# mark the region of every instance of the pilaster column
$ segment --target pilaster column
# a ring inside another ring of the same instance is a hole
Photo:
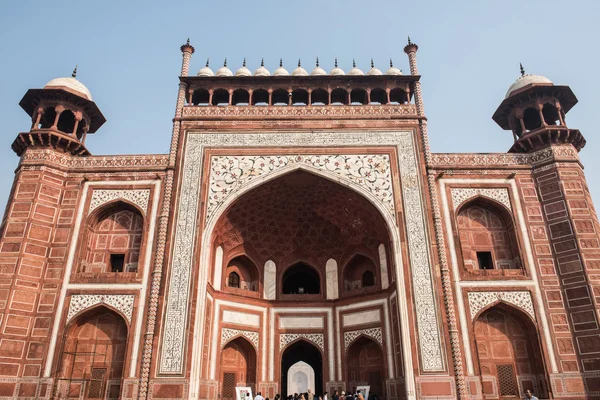
[[[65,109],[65,107],[61,105],[57,105],[55,108],[56,114],[54,122],[52,126],[52,129],[56,130],[57,128],[57,126],[60,116]]]
[[[32,126],[30,130],[37,129],[37,128],[39,125],[42,117],[44,113],[44,109],[41,107],[37,109],[37,112],[32,124]]]

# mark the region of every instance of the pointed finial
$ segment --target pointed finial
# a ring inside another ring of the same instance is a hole
[[[207,58],[205,66],[208,67],[209,67],[209,58]]]
[[[301,61],[299,58],[298,63],[298,67],[301,67]]]
[[[393,68],[393,62],[391,58],[390,59],[390,68]]]
[[[525,71],[522,65],[522,63],[520,63],[520,68],[521,76],[525,76]]]
[[[316,57],[316,67],[319,67],[319,59],[320,58]]]
[[[183,52],[193,54],[195,50],[193,46],[190,43],[190,38],[188,37],[185,44],[181,46],[180,47],[181,52]]]
[[[372,58],[371,59],[371,68],[374,68],[374,62]]]
[[[408,45],[411,45],[412,43],[409,35],[408,37]]]
[[[264,58],[262,58],[261,61],[261,67],[264,67]]]
[[[355,58],[354,60],[353,58],[353,68],[356,68]]]
[[[282,58],[280,58],[280,64],[279,62],[280,69],[283,65],[282,62]]]
[[[336,56],[335,61],[334,65],[336,69],[337,67],[338,69],[338,61]]]
[[[188,36],[186,44],[189,46],[190,44],[190,39]]]
[[[243,67],[246,67],[246,59],[244,56],[243,63]]]
[[[71,76],[73,77],[71,78],[76,78],[77,72],[77,65],[76,65],[73,71]]]
[[[226,59],[225,57],[223,66],[226,67],[227,67],[227,57]]]

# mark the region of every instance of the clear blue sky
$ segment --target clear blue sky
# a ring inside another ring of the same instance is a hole
[[[600,90],[598,39],[600,35],[600,1],[518,0],[492,1],[353,1],[189,1],[167,2],[139,1],[54,1],[5,2],[0,8],[0,108],[2,127],[0,141],[0,207],[6,203],[18,159],[10,147],[18,132],[29,130],[30,120],[17,104],[28,88],[39,88],[52,78],[70,75],[74,65],[79,64],[78,77],[91,91],[108,122],[86,142],[92,154],[167,153],[169,146],[181,59],[179,47],[189,36],[196,49],[190,71],[195,74],[209,57],[215,70],[227,56],[230,68],[235,70],[246,56],[251,70],[258,67],[262,56],[268,69],[275,70],[281,56],[290,71],[300,56],[306,69],[311,68],[317,55],[326,71],[333,67],[334,57],[338,57],[341,68],[349,70],[354,57],[360,69],[367,70],[372,57],[380,69],[385,69],[391,56],[396,66],[408,72],[408,62],[403,50],[408,34],[419,46],[418,60],[423,84],[425,108],[429,121],[432,150],[436,152],[504,152],[511,146],[512,134],[501,129],[490,119],[509,86],[519,75],[519,61],[529,73],[545,75],[555,83],[570,85],[580,102],[567,116],[568,126],[581,129],[588,142],[581,154],[590,188],[598,206],[600,201],[600,135],[596,132],[600,103],[596,100]]]

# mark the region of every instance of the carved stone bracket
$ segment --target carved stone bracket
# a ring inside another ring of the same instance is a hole
[[[109,189],[97,189],[93,191],[91,201],[88,213],[90,213],[99,207],[109,202],[117,199],[121,199],[129,201],[137,205],[146,213],[150,196],[150,189],[129,190]]]
[[[311,334],[307,333],[292,333],[288,334],[279,334],[280,340],[280,350],[282,350],[290,343],[298,339],[303,338],[313,343],[317,346],[324,352],[324,341],[323,334],[319,334],[315,333]]]
[[[135,296],[133,295],[116,295],[94,294],[82,294],[80,295],[73,295],[71,296],[67,319],[68,323],[75,315],[84,310],[95,306],[99,304],[106,304],[121,312],[130,324],[132,315]]]
[[[462,204],[473,197],[480,196],[486,197],[496,201],[505,206],[508,210],[512,211],[508,189],[506,188],[452,188],[451,191],[452,202],[455,211]]]
[[[377,341],[381,345],[383,345],[382,332],[381,328],[377,327],[377,328],[362,329],[360,330],[345,332],[344,335],[344,347],[347,352],[349,347],[355,339],[362,335],[370,337]]]
[[[530,291],[504,291],[502,292],[468,292],[468,299],[471,318],[474,319],[478,312],[486,307],[499,301],[503,301],[517,307],[525,312],[534,320],[536,320],[534,308]]]
[[[221,333],[221,347],[228,342],[233,338],[237,336],[242,336],[246,338],[258,349],[259,345],[259,333],[251,331],[239,330],[226,328],[222,328]]]

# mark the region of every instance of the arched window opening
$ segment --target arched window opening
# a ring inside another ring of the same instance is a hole
[[[351,91],[350,100],[351,105],[364,105],[368,103],[367,93],[365,89],[358,88]]]
[[[245,106],[249,105],[250,100],[249,93],[247,90],[243,89],[237,89],[233,92],[232,99],[232,105]]]
[[[229,93],[227,90],[223,89],[217,89],[213,91],[212,101],[212,105],[215,106],[225,106],[229,105]]]
[[[347,354],[347,377],[348,387],[354,388],[360,385],[370,385],[369,397],[375,394],[378,399],[385,399],[386,395],[384,382],[385,376],[385,363],[381,348],[375,341],[369,338],[362,336],[352,343],[348,349]]]
[[[311,96],[311,104],[314,105],[328,105],[329,103],[329,94],[326,90],[322,89],[316,89],[312,91]]]
[[[560,120],[557,108],[554,105],[547,103],[543,106],[542,112],[544,119],[545,123],[548,125],[558,125],[560,124]]]
[[[246,256],[242,255],[234,258],[227,264],[226,275],[228,278],[228,287],[256,292],[258,289],[258,270],[252,261]]]
[[[263,89],[257,89],[253,91],[252,96],[252,105],[264,106],[268,106],[269,104],[269,94],[267,90]]]
[[[547,398],[547,383],[544,377],[544,372],[541,350],[538,339],[537,330],[528,317],[518,310],[501,303],[483,312],[475,322],[474,329],[476,352],[479,369],[483,382],[483,392],[486,397],[517,398],[528,389],[533,391],[541,398]],[[496,385],[491,384],[495,381]]]
[[[240,279],[239,275],[235,272],[231,272],[230,274],[229,272],[228,282],[228,286],[231,287],[236,288],[240,288]]]
[[[475,201],[462,208],[457,219],[460,242],[465,268],[470,272],[481,270],[508,270],[521,269],[521,262],[515,228],[509,213],[492,204],[482,201]]]
[[[529,131],[540,128],[542,124],[541,121],[539,111],[533,108],[529,108],[525,110],[523,118],[526,130]]]
[[[284,89],[277,89],[272,92],[272,104],[280,106],[283,105],[287,106],[289,102],[289,96],[290,98],[288,91]]]
[[[138,264],[143,234],[143,217],[137,209],[124,203],[119,203],[98,214],[97,219],[93,219],[87,227],[87,239],[84,243],[84,252],[79,272],[94,273],[118,273],[127,272],[136,273],[138,269]]]
[[[206,89],[195,89],[192,95],[192,104],[198,106],[208,106],[210,103],[210,94],[208,90]]]
[[[302,89],[297,89],[292,92],[292,105],[306,105],[309,103],[308,98],[308,93],[306,90]]]
[[[331,104],[334,105],[347,105],[348,103],[348,93],[345,89],[339,88],[337,88],[332,91],[331,96]]]
[[[406,91],[400,88],[395,88],[390,91],[390,104],[394,104],[396,105],[400,104],[404,104],[408,102]]]
[[[83,398],[87,399],[106,398],[120,398],[121,384],[125,363],[127,344],[127,326],[123,318],[105,307],[99,307],[80,316],[70,327],[65,334],[61,356],[56,378],[55,397],[60,398]]]
[[[78,139],[81,139],[83,136],[87,129],[87,123],[85,118],[82,118],[79,122],[77,129],[76,135]]]
[[[220,374],[221,378],[220,383],[220,392],[222,400],[236,400],[235,386],[239,386],[250,387],[254,394],[256,391],[256,372],[257,368],[256,361],[257,357],[255,348],[244,338],[238,337],[226,345],[221,352],[220,366],[221,370]]]
[[[388,102],[387,97],[387,93],[384,89],[378,88],[376,88],[371,90],[370,95],[370,104],[387,104]]]
[[[345,292],[351,291],[373,286],[376,284],[375,277],[376,266],[372,260],[360,254],[357,254],[347,263],[344,272],[344,276],[343,283]]]
[[[284,273],[282,281],[282,294],[320,294],[320,278],[318,272],[312,267],[300,262],[289,268]]]
[[[41,119],[39,128],[42,129],[48,129],[52,127],[55,121],[56,117],[56,112],[54,107],[48,107],[46,108],[45,108]]]
[[[71,110],[65,109],[60,115],[58,120],[57,129],[62,132],[69,134],[72,134],[75,126],[75,115]]]

